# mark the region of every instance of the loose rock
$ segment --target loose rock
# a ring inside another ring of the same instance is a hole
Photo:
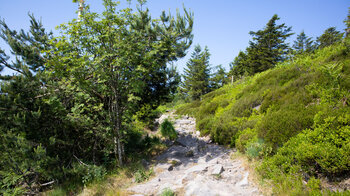
[[[248,178],[249,173],[245,171],[240,161],[230,159],[230,153],[234,153],[234,150],[225,148],[211,143],[210,137],[200,137],[200,133],[195,130],[195,119],[188,117],[184,117],[179,119],[175,120],[175,128],[179,135],[178,139],[162,154],[155,158],[159,162],[152,168],[155,172],[155,177],[146,182],[131,186],[128,191],[142,195],[160,195],[165,188],[170,188],[181,195],[212,196],[218,195],[222,196],[241,195],[252,196],[261,195],[256,187],[249,183]],[[171,114],[167,114],[160,117],[159,123],[166,118],[171,118],[175,119]]]
[[[223,166],[220,164],[218,164],[214,166],[213,169],[211,173],[213,175],[220,175],[224,170]]]

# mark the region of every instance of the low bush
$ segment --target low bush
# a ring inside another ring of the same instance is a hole
[[[77,180],[80,180],[81,182],[84,186],[94,181],[99,181],[103,179],[107,174],[107,170],[102,166],[93,165],[82,163],[76,163],[74,164],[73,165],[73,169],[69,171],[70,175],[75,176],[76,181]]]
[[[134,180],[136,183],[140,183],[148,180],[154,173],[152,169],[148,170],[143,169],[145,168],[141,168],[137,170],[134,174]]]
[[[176,132],[174,127],[172,123],[172,122],[167,119],[165,119],[163,123],[161,125],[161,130],[160,130],[163,137],[169,138],[171,140],[175,140],[177,137],[177,132]]]
[[[183,105],[177,107],[176,112],[176,114],[182,115],[186,115],[195,116],[198,108],[201,104],[201,102],[199,101],[194,101],[192,102],[187,104],[183,104]]]
[[[175,196],[176,194],[169,188],[165,188],[160,195],[161,196]]]
[[[236,140],[235,143],[236,144],[236,148],[241,152],[245,153],[247,145],[247,144],[252,142],[253,141],[258,139],[258,137],[256,129],[255,129],[248,128],[243,131],[242,132]]]
[[[246,152],[247,156],[251,159],[260,157],[262,153],[264,145],[264,143],[263,139],[258,139],[254,140],[251,140],[251,141],[247,143]]]
[[[292,137],[300,133],[303,129],[310,128],[313,124],[313,119],[315,112],[314,107],[305,108],[305,106],[298,104],[293,105],[289,105],[280,109],[276,110],[273,108],[270,109],[263,118],[261,123],[258,127],[258,136],[264,139],[266,143],[270,144],[276,149],[281,146]]]
[[[281,148],[277,152],[277,154],[264,160],[262,165],[258,169],[261,175],[265,178],[274,180],[276,184],[283,184],[278,177],[281,173],[287,175],[295,175],[307,177],[307,176],[316,177],[320,175],[327,176],[329,180],[336,179],[335,177],[347,175],[350,173],[350,112],[349,108],[345,108],[339,110],[319,112],[315,117],[314,129],[306,129],[303,132],[292,138]],[[302,179],[308,181],[308,178]]]

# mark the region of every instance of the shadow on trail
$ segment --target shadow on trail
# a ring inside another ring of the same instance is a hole
[[[175,130],[180,134],[174,143],[169,141],[165,142],[169,148],[160,155],[155,158],[155,162],[152,168],[155,174],[153,178],[146,182],[132,186],[127,190],[138,196],[143,195],[160,195],[162,191],[169,188],[180,195],[187,195],[210,196],[219,195],[223,196],[240,195],[260,195],[259,190],[248,182],[248,177],[249,173],[243,168],[242,163],[238,160],[231,160],[230,155],[234,150],[210,143],[209,138],[199,137],[199,133],[195,128],[195,118],[184,117],[179,119],[175,120]],[[169,118],[171,114],[161,116],[158,124],[161,124],[162,119]]]
[[[230,150],[227,149],[221,146],[215,145],[216,144],[211,144],[204,140],[192,135],[181,134],[177,139],[163,154],[159,155],[156,159],[159,164],[172,164],[168,162],[176,161],[174,169],[176,169],[176,167],[181,165],[186,167],[188,164],[192,165],[199,162],[201,163],[208,162],[217,158],[221,158],[223,156],[229,156]]]

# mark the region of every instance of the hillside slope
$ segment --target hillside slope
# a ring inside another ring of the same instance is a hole
[[[237,81],[231,85],[227,85],[202,97],[201,101],[197,101],[180,106],[177,110],[177,114],[186,114],[196,117],[197,129],[204,135],[210,135],[213,141],[221,144],[230,145],[245,153],[248,157],[262,160],[262,164],[257,168],[262,178],[274,182],[274,193],[291,195],[329,193],[330,188],[334,191],[342,191],[350,188],[349,182],[350,166],[350,39],[341,43],[316,51],[312,54],[305,54],[278,65],[272,69]]]

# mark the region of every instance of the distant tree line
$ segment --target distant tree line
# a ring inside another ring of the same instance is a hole
[[[286,41],[293,33],[291,33],[291,27],[287,27],[284,23],[280,24],[275,23],[280,19],[277,15],[274,15],[268,22],[263,29],[255,32],[251,31],[249,34],[253,37],[245,51],[240,51],[237,57],[236,56],[230,66],[231,68],[228,74],[231,77],[236,80],[242,77],[258,73],[274,67],[277,63],[285,61],[287,59],[293,58],[293,56],[311,53],[316,49],[323,48],[342,41],[344,33],[337,31],[335,27],[331,27],[325,30],[322,35],[314,40],[306,35],[304,31],[300,32],[297,36],[291,47]]]
[[[278,63],[294,57],[296,55],[308,54],[319,48],[323,48],[342,41],[345,34],[339,31],[333,26],[325,30],[322,35],[313,40],[313,38],[307,36],[304,31],[300,32],[291,46],[285,41],[293,35],[292,28],[283,23],[277,24],[279,19],[278,15],[273,15],[264,28],[255,32],[253,31],[248,33],[253,37],[248,46],[244,51],[240,51],[230,64],[230,70],[226,73],[221,65],[217,67],[217,71],[213,73],[209,60],[210,54],[207,46],[203,52],[199,45],[196,46],[184,70],[182,86],[179,89],[179,93],[185,98],[193,100],[198,100],[203,95],[211,91],[221,87],[225,84],[236,80],[245,76],[253,75],[274,67]],[[346,32],[347,37],[350,33],[350,16],[344,21],[347,27]]]

